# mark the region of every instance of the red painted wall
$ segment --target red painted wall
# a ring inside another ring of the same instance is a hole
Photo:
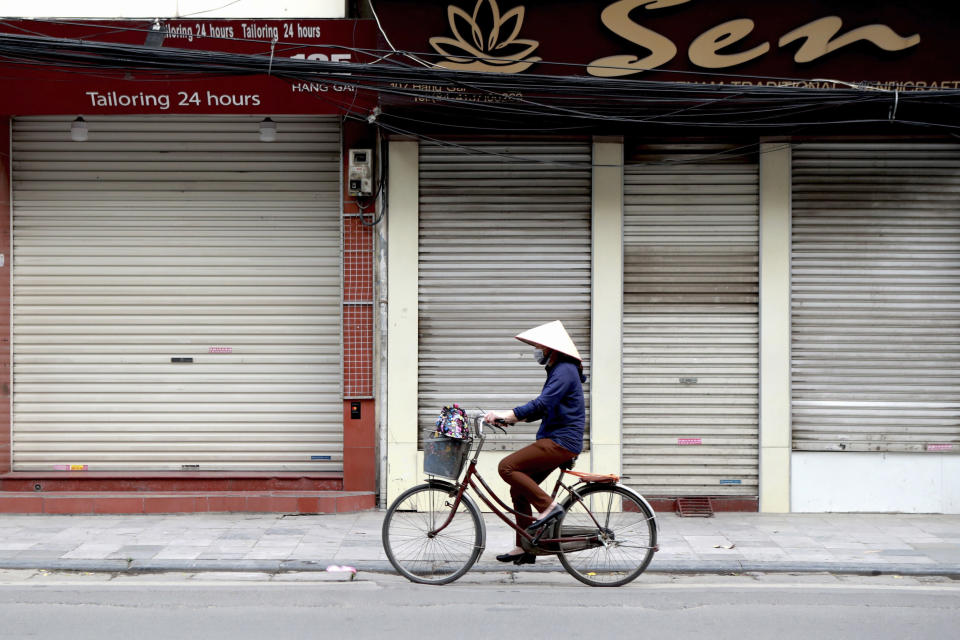
[[[377,458],[376,441],[375,403],[371,398],[366,400],[346,401],[344,405],[344,464],[343,491],[376,491]],[[360,418],[351,417],[351,403],[360,403]]]
[[[374,128],[355,121],[346,121],[343,131],[344,184],[343,267],[343,333],[344,355],[343,369],[344,407],[344,491],[374,491],[376,487],[377,454],[374,391],[374,324],[373,320],[374,278],[373,227],[363,224],[358,216],[360,208],[355,198],[350,197],[347,192],[347,167],[350,148],[367,148],[376,151],[376,137]],[[370,205],[365,212],[368,225],[374,220]],[[360,417],[353,417],[352,403],[358,403]]]

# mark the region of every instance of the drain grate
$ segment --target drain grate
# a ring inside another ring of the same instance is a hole
[[[681,517],[712,517],[714,514],[710,497],[682,497],[677,499],[677,514]]]

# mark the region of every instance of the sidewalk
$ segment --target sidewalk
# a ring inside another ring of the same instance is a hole
[[[0,569],[34,569],[100,571],[248,571],[325,570],[328,565],[350,565],[362,571],[393,572],[381,548],[380,533],[383,511],[328,515],[233,514],[128,515],[0,515]],[[713,518],[681,518],[672,513],[660,513],[660,548],[648,570],[655,572],[817,572],[960,576],[960,515],[718,513]],[[498,520],[487,516],[487,548],[473,571],[502,571],[516,568],[495,562],[494,555],[512,547],[513,532]],[[522,571],[563,571],[554,557],[543,557],[535,565],[518,568]]]

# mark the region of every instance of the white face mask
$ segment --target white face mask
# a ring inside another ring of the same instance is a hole
[[[534,357],[540,365],[545,365],[550,357],[541,349],[534,349]]]

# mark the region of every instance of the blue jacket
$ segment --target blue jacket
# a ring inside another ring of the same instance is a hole
[[[540,419],[541,423],[537,435],[537,439],[548,438],[572,452],[579,453],[583,450],[583,439],[585,424],[585,403],[579,370],[576,364],[568,361],[561,361],[546,369],[547,378],[540,395],[533,400],[524,405],[514,408],[514,413],[518,420],[529,422]]]

